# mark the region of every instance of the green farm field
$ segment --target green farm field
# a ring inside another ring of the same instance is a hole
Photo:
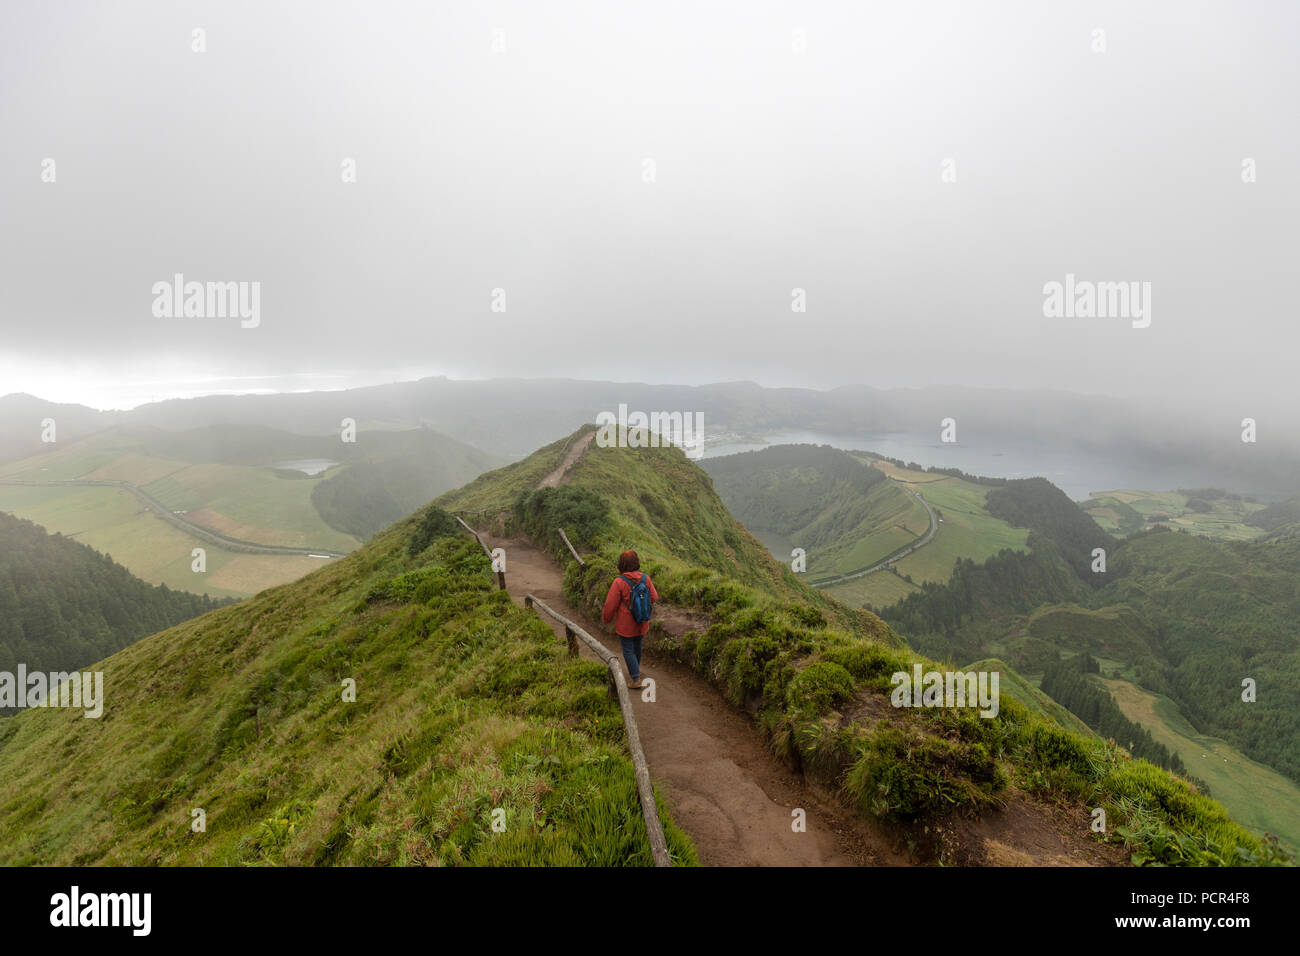
[[[1120,536],[1154,525],[1161,525],[1224,540],[1249,540],[1264,534],[1264,529],[1244,523],[1246,517],[1263,508],[1263,504],[1225,497],[1198,499],[1211,507],[1209,511],[1198,511],[1188,506],[1189,496],[1176,491],[1155,492],[1136,490],[1116,490],[1095,493],[1079,506],[1104,529]]]
[[[923,536],[930,523],[922,504],[910,494],[896,495],[904,487],[918,491],[941,518],[936,534],[930,542],[898,561],[895,566],[900,575],[910,576],[912,584],[885,570],[827,588],[828,593],[854,606],[886,607],[918,589],[927,580],[942,583],[949,579],[958,559],[967,558],[981,562],[1005,549],[1027,551],[1028,530],[1014,527],[988,513],[984,506],[989,487],[953,477],[913,471],[882,461],[874,461],[874,465],[888,476],[890,482],[879,487],[881,496],[890,491],[906,502],[910,510],[904,520],[906,529],[919,531],[916,538]],[[878,561],[904,544],[898,544],[875,557]],[[855,567],[869,566],[872,561],[863,561]]]

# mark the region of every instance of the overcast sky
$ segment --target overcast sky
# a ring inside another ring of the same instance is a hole
[[[551,376],[679,383],[750,379],[769,385],[983,386],[1048,387],[1151,399],[1223,397],[1295,407],[1300,193],[1300,5],[1292,3],[866,3],[544,2],[500,3],[64,2],[9,0],[0,15],[0,389],[111,408],[195,393],[371,384],[429,374]],[[155,317],[153,286],[180,273],[189,281],[260,282],[260,325],[243,329],[238,318]],[[1150,282],[1150,322],[1044,316],[1044,284],[1077,280]],[[806,289],[807,312],[791,312],[793,289]],[[506,312],[492,312],[493,289],[504,289]],[[1254,160],[1256,182],[1242,182],[1245,159]]]

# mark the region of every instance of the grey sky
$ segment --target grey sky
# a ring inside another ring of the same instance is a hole
[[[104,406],[227,389],[335,387],[435,374],[552,376],[685,383],[748,379],[771,385],[1006,386],[1223,402],[1284,412],[1295,405],[1295,283],[1300,213],[1300,13],[1293,3],[581,3],[6,3],[0,33],[0,389]],[[260,281],[261,326],[242,330],[237,319],[154,318],[151,287],[177,273],[191,280]],[[1082,280],[1151,282],[1153,321],[1043,318],[1043,285],[1069,273]],[[792,288],[807,289],[808,313],[790,312]],[[357,183],[340,181],[343,158],[356,158]],[[207,53],[191,52],[192,28],[206,29]],[[1258,182],[1242,184],[1243,158],[1256,160]],[[57,161],[57,183],[40,181],[44,158]],[[489,311],[496,287],[506,289],[507,312]],[[944,159],[955,159],[957,183],[940,182]],[[1094,27],[1105,29],[1106,53],[1092,53]],[[807,52],[793,52],[794,30],[805,31]],[[643,160],[655,161],[656,182],[643,182]],[[493,53],[493,29],[504,30],[505,52]]]

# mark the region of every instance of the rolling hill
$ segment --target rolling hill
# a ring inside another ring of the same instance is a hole
[[[851,453],[824,446],[792,445],[703,460],[700,465],[714,478],[715,487],[730,511],[787,563],[793,546],[806,550],[806,579],[850,606],[884,607],[916,591],[926,582],[946,583],[959,559],[983,560],[1004,549],[1025,550],[1027,532],[990,513],[985,503],[991,487],[968,476],[910,469],[869,453]]]

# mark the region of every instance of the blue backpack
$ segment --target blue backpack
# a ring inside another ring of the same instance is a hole
[[[645,623],[651,619],[653,605],[648,584],[649,580],[648,575],[642,572],[641,581],[634,581],[626,574],[619,576],[628,583],[630,588],[629,609],[636,623]]]

